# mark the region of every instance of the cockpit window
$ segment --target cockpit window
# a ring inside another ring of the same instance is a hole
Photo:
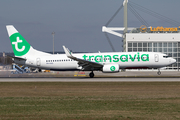
[[[163,56],[163,58],[168,58],[170,56]]]

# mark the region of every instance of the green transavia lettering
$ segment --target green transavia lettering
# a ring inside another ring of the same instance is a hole
[[[88,60],[90,61],[94,60],[94,61],[99,63],[102,62],[107,62],[105,61],[112,62],[119,62],[119,61],[123,62],[127,62],[132,61],[130,62],[139,61],[137,62],[144,61],[149,61],[149,54],[144,54],[140,55],[139,52],[136,54],[132,54],[134,55],[130,54],[116,55],[98,55],[94,56],[96,55],[91,55],[87,56],[87,55],[82,56],[84,60]]]

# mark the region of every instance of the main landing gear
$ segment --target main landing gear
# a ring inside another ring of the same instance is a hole
[[[89,77],[91,78],[95,77],[94,76],[93,70],[90,74],[89,72]]]
[[[160,69],[159,68],[157,74],[160,75],[161,75]]]

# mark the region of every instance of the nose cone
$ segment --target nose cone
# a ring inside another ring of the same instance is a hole
[[[173,63],[171,64],[176,63],[176,59],[172,58],[171,62]]]

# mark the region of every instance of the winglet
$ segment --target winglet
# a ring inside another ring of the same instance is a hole
[[[67,56],[68,57],[72,57],[71,53],[68,48],[67,49],[64,45],[63,48]]]

